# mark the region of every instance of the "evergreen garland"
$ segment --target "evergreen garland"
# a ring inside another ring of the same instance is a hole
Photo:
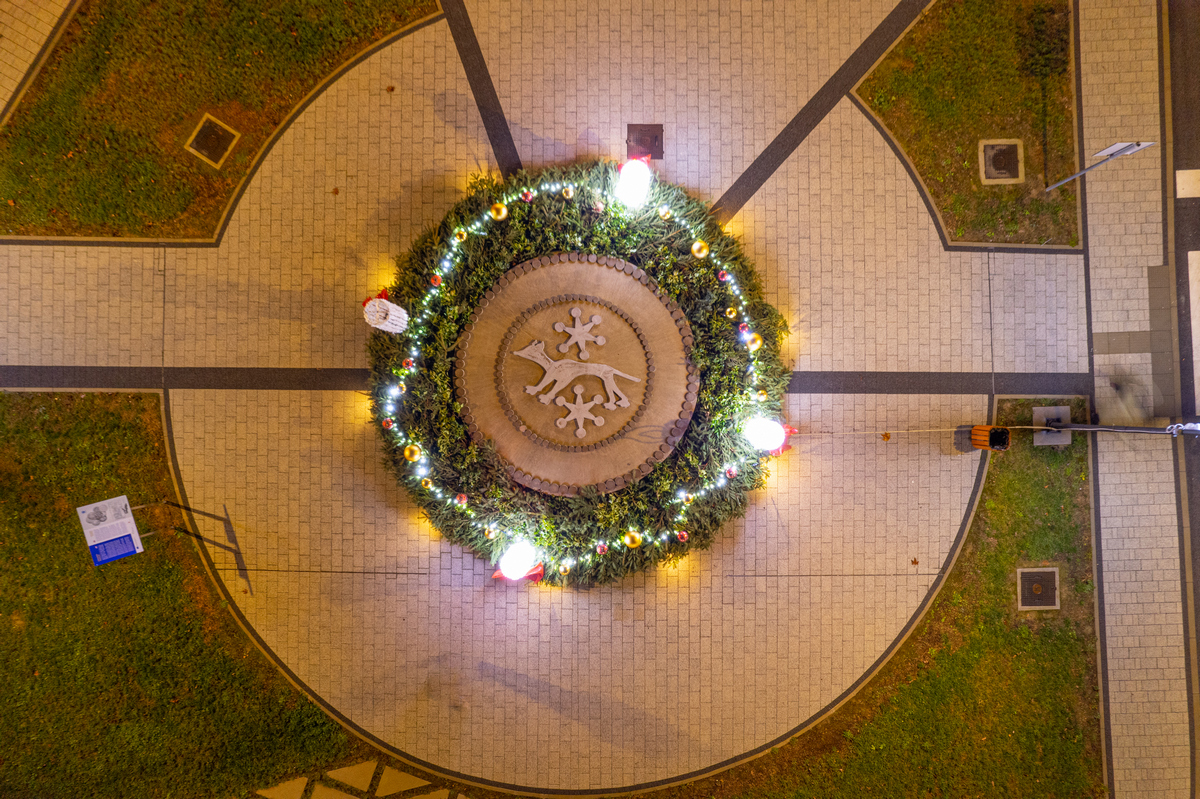
[[[390,299],[410,312],[409,328],[400,335],[373,330],[368,343],[374,416],[383,439],[385,462],[444,536],[495,562],[515,539],[525,538],[540,550],[548,582],[584,584],[617,582],[629,572],[678,558],[694,547],[707,548],[724,521],[745,513],[748,491],[763,485],[766,460],[745,442],[738,425],[751,416],[779,418],[788,375],[778,353],[787,324],[763,298],[759,278],[737,241],[723,232],[705,205],[675,185],[655,180],[646,206],[633,212],[612,198],[617,178],[616,164],[600,162],[519,173],[502,182],[488,176],[472,178],[467,197],[455,205],[440,224],[422,234],[407,253],[398,257],[395,283],[388,288]],[[513,265],[557,251],[616,256],[644,269],[685,312],[694,335],[692,361],[699,370],[701,386],[690,427],[672,454],[640,481],[605,496],[589,488],[576,497],[552,497],[514,483],[491,444],[471,441],[452,388],[453,362],[458,338],[484,293]],[[691,246],[700,238],[711,248],[707,258],[694,257]],[[495,202],[507,207],[507,219],[495,222],[488,213]],[[642,537],[641,545],[629,546],[622,539],[632,530]],[[763,345],[752,354],[746,340],[757,332]],[[404,454],[415,443],[422,458],[413,463]]]

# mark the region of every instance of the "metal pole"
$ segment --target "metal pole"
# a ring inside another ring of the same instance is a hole
[[[1134,142],[1093,165],[1086,168],[1046,188],[1045,191],[1048,192],[1120,156],[1140,148],[1141,142]]]
[[[1064,423],[1048,420],[1046,424],[1048,428],[1055,430],[1067,430],[1089,432],[1110,432],[1154,434],[1177,436],[1180,432],[1195,435],[1200,435],[1200,424],[1196,423],[1182,424],[1173,424],[1164,428],[1111,425],[1088,425]]]

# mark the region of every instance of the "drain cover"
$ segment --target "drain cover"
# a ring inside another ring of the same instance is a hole
[[[215,168],[219,168],[241,135],[224,123],[206,113],[191,136],[185,147],[199,158]]]
[[[1021,141],[1017,139],[980,140],[979,147],[980,177],[982,184],[1014,184],[1024,182],[1023,147]]]
[[[661,160],[663,156],[663,126],[650,124],[628,124],[627,129],[627,158],[631,159],[644,158],[648,156],[653,160]]]
[[[1018,569],[1018,610],[1037,610],[1056,609],[1060,607],[1057,588],[1058,578],[1058,567],[1035,569]]]

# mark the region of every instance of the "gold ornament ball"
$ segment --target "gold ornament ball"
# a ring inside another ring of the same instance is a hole
[[[404,450],[404,456],[408,461],[413,462],[419,461],[423,454],[421,447],[417,445],[413,444],[407,446]]]
[[[559,574],[565,576],[570,572],[570,566],[566,564],[561,564],[558,568]]]
[[[692,254],[698,259],[703,259],[707,257],[710,251],[709,245],[704,240],[698,240],[693,243],[691,250]]]
[[[759,390],[756,394],[756,399],[761,402],[768,400],[768,396],[767,392],[763,390]]]
[[[493,219],[497,221],[502,221],[508,217],[508,208],[502,203],[497,202],[492,205],[490,210],[490,214]]]
[[[737,310],[732,307],[728,307],[725,312],[725,317],[732,319],[737,316]]]
[[[683,499],[685,505],[691,505],[695,498],[692,493],[686,493]]]
[[[763,340],[760,334],[754,333],[749,338],[747,342],[747,346],[750,352],[756,352],[763,344]]]
[[[425,489],[430,489],[432,486],[432,481],[428,478],[423,478],[420,482],[421,487]]]
[[[664,205],[658,209],[658,213],[661,219],[665,221],[671,219],[672,213],[669,207]]]
[[[562,191],[562,195],[565,199],[570,200],[574,198],[575,192],[574,188],[571,186],[565,186]]]
[[[458,242],[464,242],[469,237],[466,231],[462,229],[458,229],[455,234],[455,237]]]
[[[640,533],[631,529],[623,536],[623,540],[626,545],[631,548],[638,548],[642,543],[642,537]]]
[[[497,536],[497,531],[492,528],[488,528],[485,533],[485,537],[490,540],[494,540]]]

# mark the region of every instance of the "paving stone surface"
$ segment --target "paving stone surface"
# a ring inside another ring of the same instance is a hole
[[[168,366],[365,367],[366,326],[362,321],[360,302],[391,280],[395,268],[393,260],[425,227],[436,222],[465,191],[470,174],[495,170],[491,149],[445,21],[413,32],[356,66],[318,97],[280,138],[249,185],[218,248],[167,249],[165,356]]]
[[[170,394],[175,442],[189,503],[201,510],[230,515],[248,580],[228,553],[214,551],[220,574],[259,635],[308,686],[372,734],[405,752],[451,770],[517,785],[598,790],[667,778],[746,752],[785,734],[841,694],[895,639],[925,596],[958,533],[980,462],[978,455],[943,455],[947,443],[935,434],[895,438],[886,444],[872,436],[809,437],[778,462],[768,488],[755,495],[752,511],[708,552],[695,553],[678,569],[641,574],[614,587],[570,592],[491,580],[492,566],[437,537],[380,465],[365,398],[355,393],[175,391]],[[787,414],[812,431],[954,427],[986,416],[986,397],[793,397]],[[200,517],[201,533],[226,544],[223,525]],[[521,740],[498,748],[493,735],[502,728]]]
[[[1179,537],[1172,439],[1168,437],[1100,435],[1098,447],[1101,525],[1107,646],[1108,692],[1113,754],[1114,788],[1118,796],[1186,797],[1190,795],[1190,733],[1180,574]]]
[[[160,366],[162,362],[164,259],[162,248],[73,247],[53,245],[0,246],[0,364],[135,366]]]
[[[650,4],[626,0],[598,5],[581,0],[513,4],[498,0],[468,0],[466,4],[524,165],[535,166],[589,157],[625,158],[627,125],[634,122],[664,125],[664,159],[652,163],[667,179],[683,184],[715,200],[740,175],[896,4],[885,0],[849,3],[827,0],[798,3],[704,0],[666,0]]]
[[[40,50],[69,4],[69,0],[0,0],[0,112],[5,108],[35,61]]]
[[[313,690],[382,741],[450,770],[539,787],[605,788],[685,773],[757,747],[808,719],[873,664],[923,600],[962,520],[979,457],[951,455],[939,438],[801,438],[746,517],[712,551],[613,588],[583,593],[495,585],[487,565],[438,539],[381,467],[364,398],[351,392],[170,392],[183,482],[194,507],[230,516],[243,567],[217,549],[221,577],[260,636]],[[219,247],[0,246],[0,365],[351,367],[366,364],[359,301],[389,279],[393,257],[462,195],[469,174],[497,167],[445,21],[394,42],[344,75],[286,130],[243,195]],[[913,184],[876,129],[843,100],[732,221],[794,331],[785,356],[802,370],[1082,372],[1088,362],[1083,258],[1074,254],[945,253]],[[656,169],[705,197],[716,199],[890,10],[889,2],[721,3],[516,4],[469,0],[468,11],[526,166],[585,157],[622,157],[627,122],[663,123],[667,153]],[[1101,439],[1099,475],[1115,789],[1118,796],[1183,796],[1190,788],[1176,508],[1169,448],[1162,441]],[[1161,144],[1089,173],[1087,204],[1093,333],[1120,336],[1157,330],[1151,298],[1162,264]],[[1084,151],[1089,154],[1118,140],[1159,139],[1157,8],[1151,0],[1080,3]],[[791,396],[788,417],[809,432],[966,424],[986,415],[986,397]],[[1154,361],[1146,352],[1095,355],[1096,401],[1100,413],[1152,413],[1158,402]],[[0,103],[56,20],[63,1],[0,0]],[[522,730],[526,746],[495,747],[495,729]],[[226,543],[224,527],[200,519],[203,534]]]
[[[1089,156],[1119,141],[1159,141],[1157,146],[1117,159],[1088,174],[1086,181],[1092,299],[1092,323],[1096,333],[1150,330],[1147,269],[1164,263],[1160,137],[1157,4],[1151,0],[1099,0],[1080,4],[1080,58],[1082,66],[1083,149],[1088,158],[1085,167],[1097,161]]]

